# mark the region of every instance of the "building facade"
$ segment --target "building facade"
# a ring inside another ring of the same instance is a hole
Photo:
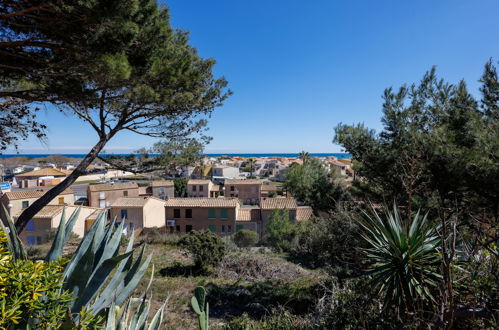
[[[97,207],[104,208],[108,207],[115,201],[119,198],[124,197],[139,197],[139,189],[137,183],[133,182],[117,182],[115,183],[100,184],[90,185],[87,188],[87,195],[89,206],[93,207]]]

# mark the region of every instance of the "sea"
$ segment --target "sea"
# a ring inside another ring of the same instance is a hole
[[[234,157],[248,157],[246,158],[255,157],[281,157],[292,158],[299,157],[299,153],[207,153],[206,156],[215,157],[225,156]],[[0,159],[3,158],[21,157],[30,158],[38,158],[50,156],[55,155],[55,154],[0,154]],[[315,157],[328,157],[333,156],[339,159],[344,159],[351,158],[351,155],[348,153],[310,153],[310,156]],[[56,154],[73,158],[84,158],[86,154]],[[132,154],[113,154],[107,153],[99,155],[102,157],[113,156],[128,156]],[[154,156],[157,154],[150,154],[150,156]]]

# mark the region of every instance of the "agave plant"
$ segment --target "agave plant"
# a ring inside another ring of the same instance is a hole
[[[437,285],[442,276],[437,272],[440,262],[439,251],[440,239],[438,235],[436,226],[429,223],[426,215],[422,217],[418,211],[409,225],[401,218],[398,208],[394,205],[393,212],[387,211],[385,217],[381,218],[373,208],[373,216],[366,215],[366,221],[362,221],[361,225],[364,230],[363,237],[369,243],[370,247],[366,249],[367,258],[372,262],[369,271],[372,276],[373,283],[384,295],[384,309],[394,305],[398,306],[403,310],[413,310],[416,302],[429,301],[435,301],[432,292]]]
[[[108,328],[127,329],[145,329],[150,303],[146,298],[149,294],[149,287],[144,293],[138,308],[133,312],[131,295],[143,277],[151,261],[152,255],[145,257],[145,244],[135,260],[133,256],[134,234],[133,232],[124,253],[120,253],[120,244],[123,238],[123,223],[116,225],[115,220],[108,224],[107,217],[107,211],[103,211],[99,215],[93,225],[82,240],[73,256],[66,265],[63,273],[64,283],[62,290],[68,290],[74,298],[71,305],[65,325],[76,325],[82,312],[107,317],[106,323]],[[60,224],[57,230],[55,238],[45,260],[50,261],[56,260],[62,256],[64,246],[71,234],[72,229],[78,217],[79,208],[65,221],[65,209],[62,213]],[[3,230],[8,234],[7,246],[14,259],[27,259],[27,254],[18,236],[12,221],[5,211],[4,216],[0,222]],[[153,318],[148,328],[153,329],[159,328],[163,316],[164,304]],[[122,304],[126,305],[117,320],[116,312]]]

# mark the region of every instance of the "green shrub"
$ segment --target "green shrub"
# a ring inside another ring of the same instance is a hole
[[[259,240],[259,235],[255,231],[243,229],[238,232],[234,235],[234,241],[238,247],[249,247],[253,246],[257,244]]]
[[[226,247],[221,237],[207,230],[200,231],[193,231],[179,239],[179,246],[187,250],[192,256],[196,270],[203,272],[209,272],[214,267],[218,266],[225,255],[226,251]]]
[[[307,224],[304,222],[294,222],[290,220],[288,211],[284,210],[275,210],[270,217],[267,227],[267,232],[264,240],[267,244],[278,252],[288,252],[293,251],[296,247],[299,239],[303,232],[307,230]]]

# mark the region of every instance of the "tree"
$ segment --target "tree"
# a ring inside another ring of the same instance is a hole
[[[250,247],[255,245],[258,243],[259,239],[258,233],[252,230],[246,230],[245,229],[238,231],[234,236],[234,240],[235,244],[239,247]]]
[[[256,160],[253,158],[249,158],[247,161],[248,165],[249,163],[250,171],[250,177],[248,178],[255,178],[254,174],[253,176],[254,171],[254,167],[256,163]]]
[[[187,183],[188,185],[189,178],[176,178],[172,181],[174,181],[174,191],[175,197],[186,197],[187,195]]]
[[[116,156],[112,155],[106,156],[99,156],[99,158],[114,167],[124,171],[129,171],[133,173],[145,173],[159,171],[165,172],[168,176],[177,175],[177,170],[182,167],[192,165],[201,159],[204,150],[204,146],[210,138],[204,137],[197,139],[190,137],[183,137],[174,139],[161,141],[154,144],[152,148],[147,149],[143,148],[128,156]]]
[[[97,133],[98,141],[90,151],[68,177],[27,208],[17,220],[16,227],[21,231],[32,217],[46,204],[75,181],[102,150],[108,141],[119,132],[124,130],[147,136],[169,139],[183,137],[201,131],[206,124],[204,116],[209,114],[227,98],[229,94],[225,89],[227,82],[223,79],[214,79],[212,69],[215,63],[212,59],[202,59],[188,43],[187,32],[172,29],[169,25],[167,9],[158,9],[156,2],[151,0],[127,0],[122,6],[130,11],[116,22],[112,20],[107,23],[121,26],[124,20],[133,27],[131,35],[127,34],[129,29],[122,32],[127,35],[126,43],[120,39],[121,34],[114,34],[117,43],[124,43],[117,53],[114,48],[103,54],[101,50],[92,53],[96,58],[92,61],[93,65],[88,74],[76,77],[79,90],[84,90],[78,95],[89,95],[75,99],[69,99],[56,103],[60,110],[74,115],[90,125]]]
[[[300,223],[296,222],[292,222],[289,218],[289,212],[286,210],[274,210],[267,225],[264,241],[278,252],[292,252],[296,245],[298,239],[304,230],[304,226]]]
[[[301,202],[312,207],[315,212],[322,211],[327,211],[335,209],[337,202],[346,198],[346,193],[340,178],[336,176],[335,172],[328,171],[320,160],[313,158],[309,158],[305,163],[292,166],[286,174],[284,185],[285,189],[293,194],[294,197]]]
[[[309,153],[305,151],[301,151],[299,155],[299,157],[302,161],[303,162],[304,162],[310,158],[310,154]]]
[[[193,231],[181,238],[179,242],[180,246],[188,251],[192,256],[194,261],[194,265],[197,270],[203,273],[207,273],[214,267],[219,265],[226,253],[226,249],[224,241],[216,234],[206,230],[202,230],[200,231]]]

